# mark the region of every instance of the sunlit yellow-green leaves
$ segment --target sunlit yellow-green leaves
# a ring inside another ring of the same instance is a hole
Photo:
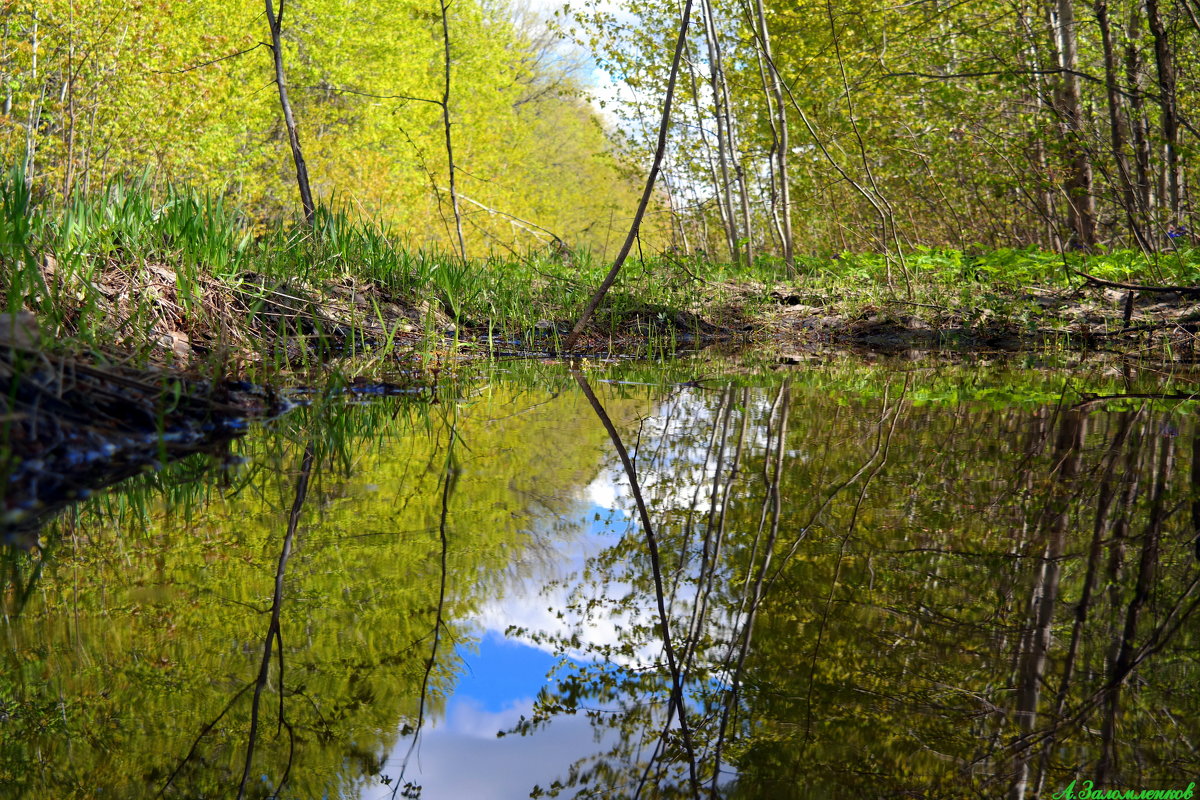
[[[294,169],[280,113],[263,4],[254,0],[128,3],[111,0],[13,0],[0,7],[5,126],[0,130],[0,158],[10,164],[27,162],[43,197],[102,189],[110,177],[150,175],[156,184],[178,181],[206,191],[229,191],[234,202],[264,221],[297,208]],[[433,0],[342,2],[302,0],[286,3],[283,24],[285,73],[314,190],[328,204],[347,205],[385,223],[417,245],[446,244],[451,227],[447,160],[440,104],[445,86],[440,4]],[[636,202],[636,182],[620,173],[614,147],[570,78],[543,52],[535,23],[518,23],[506,8],[461,0],[448,5],[451,52],[450,115],[469,251],[479,254],[503,246],[523,249],[550,241],[549,231],[575,246],[603,246],[609,219]]]

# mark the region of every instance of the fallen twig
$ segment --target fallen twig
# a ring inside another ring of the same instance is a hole
[[[1086,279],[1089,283],[1100,286],[1138,291],[1165,293],[1177,293],[1192,296],[1200,296],[1200,287],[1174,286],[1156,286],[1125,283],[1105,280],[1079,270],[1071,270],[1076,274]]]

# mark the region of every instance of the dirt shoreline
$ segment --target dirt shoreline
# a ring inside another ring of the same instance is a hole
[[[806,304],[801,293],[774,290],[775,307],[766,311],[757,322],[756,343],[800,350],[823,346],[846,346],[885,353],[913,350],[1036,352],[1046,350],[1108,353],[1167,363],[1190,363],[1197,360],[1197,340],[1200,335],[1200,302],[1188,292],[1142,292],[1086,285],[1074,290],[1061,292],[1029,287],[996,296],[1000,314],[989,308],[968,308],[901,300],[888,300],[851,309]]]

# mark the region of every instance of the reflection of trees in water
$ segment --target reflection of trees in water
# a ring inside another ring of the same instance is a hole
[[[1172,417],[1144,410],[1108,416],[1099,453],[1092,454],[1089,472],[1084,473],[1087,411],[1061,413],[1054,466],[1060,477],[1038,529],[1046,550],[1036,562],[1018,660],[1016,703],[1017,735],[1004,747],[987,755],[1010,781],[1009,796],[1016,800],[1064,785],[1077,776],[1094,780],[1099,787],[1160,785],[1194,776],[1200,757],[1193,748],[1195,707],[1188,697],[1195,677],[1178,668],[1195,659],[1178,659],[1195,648],[1189,637],[1176,636],[1196,609],[1196,575],[1187,547],[1196,534],[1195,519],[1184,519],[1183,510],[1196,508],[1200,434],[1193,434],[1191,476],[1186,485],[1177,475],[1176,431]],[[1078,586],[1074,607],[1058,610],[1062,564],[1073,570]],[[1091,536],[1084,552],[1066,553],[1069,531],[1091,517]],[[1071,622],[1065,655],[1052,664],[1052,625]],[[1040,690],[1058,684],[1053,704],[1038,704]],[[1088,755],[1074,764],[1070,754],[1085,741]],[[1166,648],[1175,651],[1167,659],[1149,660]]]
[[[457,646],[472,639],[471,617],[504,583],[523,553],[529,525],[519,511],[564,512],[580,482],[593,473],[603,430],[576,425],[577,410],[565,402],[543,403],[546,392],[499,386],[478,401],[432,406],[379,404],[342,414],[342,404],[302,409],[269,431],[256,431],[239,443],[250,462],[225,485],[168,482],[185,464],[148,477],[130,492],[97,498],[56,521],[45,553],[13,553],[4,566],[12,577],[3,592],[7,642],[0,655],[0,796],[95,796],[234,797],[251,764],[244,796],[340,797],[373,789],[375,797],[417,792],[402,773],[404,753],[428,721],[439,715],[461,660]],[[303,503],[297,506],[298,478],[311,471]],[[627,419],[632,402],[613,415]],[[309,465],[305,444],[317,445]],[[281,558],[286,539],[294,546]]]
[[[563,713],[588,713],[614,744],[601,756],[579,762],[556,788],[598,797],[732,796],[814,798],[836,796],[1043,796],[1079,777],[1110,787],[1185,787],[1200,766],[1194,622],[1197,599],[1193,543],[1200,528],[1200,432],[1185,453],[1177,447],[1179,418],[1148,405],[1107,414],[1101,406],[990,410],[976,406],[914,407],[906,401],[907,387],[894,386],[871,405],[848,408],[785,385],[770,395],[738,389],[687,398],[706,410],[660,428],[675,444],[639,440],[637,472],[664,482],[672,465],[653,459],[703,443],[708,480],[700,500],[686,491],[695,476],[682,478],[675,494],[659,486],[651,506],[677,663],[656,655],[660,624],[630,625],[618,645],[603,652],[615,663],[574,667],[542,699],[526,731]],[[652,593],[652,572],[641,533],[633,529],[593,564],[593,582],[631,588],[622,598],[576,609],[585,613],[634,612]],[[669,724],[672,683],[682,683],[690,736]],[[694,752],[701,790],[692,787],[688,752]]]

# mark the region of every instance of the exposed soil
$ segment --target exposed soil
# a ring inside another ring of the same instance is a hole
[[[1044,349],[1048,347],[1108,352],[1166,362],[1196,361],[1197,337],[1200,332],[1200,298],[1191,292],[1139,291],[1084,284],[1080,289],[1061,293],[1032,288],[996,298],[996,305],[1004,310],[1002,317],[989,308],[957,308],[897,300],[863,306],[851,314],[801,302],[802,296],[794,290],[779,287],[770,294],[777,304],[760,319],[760,338],[784,350],[804,350],[827,345],[848,346],[886,352],[925,349],[1011,351]]]

